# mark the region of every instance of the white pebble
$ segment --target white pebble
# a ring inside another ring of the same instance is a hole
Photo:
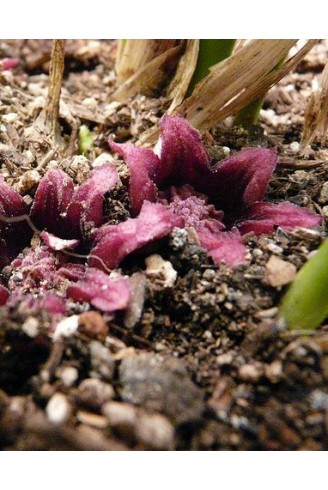
[[[154,254],[146,258],[145,262],[147,267],[146,270],[146,276],[153,277],[162,281],[164,287],[172,287],[176,281],[177,275],[177,271],[173,267],[171,262],[163,260],[161,256],[157,254]]]
[[[67,399],[64,395],[60,393],[55,393],[51,398],[48,403],[46,407],[46,413],[48,418],[52,423],[56,424],[60,424],[65,422],[68,418],[70,414],[70,406]]]
[[[327,217],[328,217],[328,204],[326,207],[325,205],[322,209],[323,215]]]
[[[114,161],[113,157],[110,155],[106,153],[102,153],[93,161],[92,166],[93,168],[97,168],[103,166],[104,164],[113,163]]]
[[[293,153],[296,154],[299,152],[300,147],[300,143],[296,141],[295,141],[290,144],[290,148]]]
[[[53,337],[54,340],[57,340],[62,337],[69,337],[71,336],[77,331],[79,322],[79,316],[77,315],[73,315],[65,318],[58,323],[54,332]]]
[[[273,243],[269,243],[267,246],[267,249],[272,252],[276,254],[281,254],[283,251],[283,249],[279,246]]]
[[[322,187],[320,192],[319,201],[322,204],[326,204],[328,201],[328,182],[325,182]]]
[[[28,317],[25,321],[22,326],[22,329],[29,337],[34,338],[38,335],[39,323],[39,322],[36,318],[32,317]]]
[[[172,425],[163,415],[157,414],[144,414],[139,417],[138,423],[136,426],[136,432],[137,438],[148,446],[154,448],[158,450],[168,449],[173,447],[174,435],[174,429]]]
[[[61,368],[58,372],[58,376],[66,387],[71,387],[75,382],[78,378],[79,374],[78,369],[72,366],[68,366]]]

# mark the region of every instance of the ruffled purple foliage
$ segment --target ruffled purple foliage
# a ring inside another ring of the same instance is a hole
[[[20,195],[0,178],[0,266],[11,264],[11,276],[7,284],[0,284],[0,305],[21,306],[30,311],[44,310],[57,318],[67,313],[67,301],[88,302],[94,307],[111,314],[128,306],[131,296],[129,282],[122,277],[112,279],[108,272],[118,267],[128,255],[147,250],[147,246],[169,235],[175,226],[195,230],[200,243],[217,265],[223,261],[232,266],[245,262],[245,248],[243,244],[243,235],[251,232],[256,234],[269,233],[279,226],[287,228],[318,226],[322,220],[321,216],[287,202],[275,204],[262,202],[270,178],[277,162],[276,152],[272,149],[248,148],[217,164],[214,168],[210,166],[210,159],[198,132],[179,116],[164,116],[161,123],[161,136],[155,151],[126,144],[109,143],[112,150],[123,156],[130,170],[129,193],[133,217],[116,225],[103,224],[103,196],[120,181],[114,165],[107,164],[93,171],[85,183],[75,189],[72,180],[63,170],[49,170],[39,183],[30,212]],[[29,243],[32,232],[26,221],[20,219],[29,213],[33,225],[40,230],[42,245],[22,251]],[[74,255],[72,251],[76,246],[79,253]],[[87,265],[82,257],[88,257]]]
[[[94,232],[94,236],[96,244],[91,251],[89,261],[89,266],[105,269],[113,269],[117,267],[124,258],[132,252],[141,248],[149,243],[162,238],[170,234],[174,227],[180,225],[182,222],[174,216],[170,209],[159,203],[155,204],[145,201],[137,218],[130,219],[117,225],[101,227]]]
[[[160,201],[170,209],[176,217],[181,219],[184,227],[193,227],[197,232],[201,244],[217,264],[224,260],[228,265],[235,265],[245,261],[245,251],[242,241],[241,234],[252,231],[257,234],[263,232],[270,232],[277,226],[290,228],[318,226],[323,219],[311,211],[294,206],[288,203],[270,204],[262,202],[270,178],[277,164],[277,157],[275,149],[248,148],[218,163],[214,168],[210,168],[210,159],[198,132],[182,117],[165,115],[161,122],[159,141],[155,153],[148,149],[139,148],[131,145],[114,143],[110,138],[109,143],[112,150],[123,156],[130,170],[129,194],[133,212],[137,216],[145,201]]]
[[[77,290],[86,292],[83,299],[105,311],[112,312],[126,307],[130,293],[129,283],[123,278],[117,281],[106,282],[107,275],[98,269],[90,269],[85,264],[70,262],[67,253],[90,237],[92,231],[103,222],[103,195],[120,181],[114,165],[108,164],[94,170],[84,184],[75,189],[71,178],[62,170],[51,170],[40,180],[30,212],[30,218],[35,226],[41,230],[40,237],[45,244],[34,249],[28,249],[19,255],[23,247],[29,243],[32,231],[24,220],[18,223],[8,223],[8,219],[18,216],[22,218],[28,214],[28,209],[20,195],[0,178],[0,217],[0,231],[3,265],[7,265],[11,261],[12,272],[7,287],[0,285],[0,304],[18,305],[28,311],[44,310],[57,317],[67,313],[66,302],[68,291],[74,291],[73,285],[77,282]],[[24,229],[24,241],[20,240]],[[95,290],[90,293],[91,284]]]
[[[119,181],[119,177],[115,167],[111,164],[107,164],[91,172],[88,180],[75,190],[72,179],[62,170],[56,169],[48,171],[45,176],[41,180],[37,189],[31,211],[31,218],[34,224],[38,227],[63,238],[86,238],[93,228],[101,225],[103,221],[103,214],[102,207],[104,194],[115,186]]]
[[[127,308],[131,296],[130,287],[128,282],[125,278],[112,279],[105,273],[98,269],[92,268],[88,268],[85,273],[84,277],[80,281],[73,285],[70,285],[67,290],[67,296],[77,302],[88,302],[95,307],[107,313],[112,313],[117,310],[121,310]]]
[[[33,250],[21,255],[11,263],[13,272],[8,284],[8,289],[0,287],[0,302],[5,303],[8,299],[8,306],[14,306],[22,303],[27,311],[45,310],[52,315],[64,315],[66,311],[66,298],[79,302],[85,301],[102,310],[109,313],[126,308],[130,299],[130,287],[128,281],[122,277],[114,280],[99,269],[90,268],[83,264],[77,264],[67,262],[67,257],[62,254],[55,255],[45,246],[40,246]]]
[[[0,177],[0,266],[1,268],[10,263],[17,255],[22,248],[28,244],[31,238],[32,234],[31,230],[26,222],[10,222],[11,218],[19,217],[28,214],[28,208],[20,195],[7,184],[4,181],[2,177]]]

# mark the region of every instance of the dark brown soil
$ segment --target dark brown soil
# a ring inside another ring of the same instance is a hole
[[[312,332],[289,332],[277,318],[277,307],[285,287],[268,275],[269,261],[274,257],[299,269],[327,235],[328,199],[328,147],[315,143],[304,158],[298,152],[306,103],[314,79],[318,77],[327,58],[328,44],[322,41],[307,57],[295,71],[270,91],[261,114],[260,127],[249,132],[221,125],[202,137],[211,154],[217,160],[225,146],[232,151],[254,145],[278,147],[280,162],[266,194],[273,202],[287,200],[320,212],[326,217],[321,231],[299,230],[288,232],[278,229],[274,234],[247,238],[248,262],[233,269],[224,265],[216,267],[201,248],[189,242],[187,236],[174,234],[155,250],[177,270],[177,279],[173,287],[164,287],[162,278],[146,276],[145,295],[135,301],[144,302],[141,318],[118,316],[114,319],[94,311],[81,318],[78,333],[54,342],[48,334],[49,320],[43,311],[34,317],[20,309],[0,308],[0,449],[6,450],[328,450],[328,324]],[[106,140],[112,133],[118,141],[137,140],[140,134],[155,123],[168,106],[165,98],[151,99],[141,96],[124,103],[108,103],[108,96],[113,92],[115,41],[69,41],[63,95],[68,111],[61,111],[61,123],[70,149],[64,158],[45,141],[28,139],[28,132],[41,109],[47,86],[50,43],[41,41],[9,41],[0,43],[0,57],[17,56],[24,62],[12,73],[0,74],[0,173],[30,202],[38,182],[22,178],[30,169],[38,170],[39,177],[55,166],[62,168],[79,183],[85,179],[95,158],[108,150]],[[121,162],[118,167],[124,185],[105,202],[105,218],[116,224],[129,216],[126,166]],[[82,122],[88,125],[95,139],[95,148],[87,158],[77,154],[76,130]],[[124,274],[145,278],[145,255],[126,259],[121,268]]]

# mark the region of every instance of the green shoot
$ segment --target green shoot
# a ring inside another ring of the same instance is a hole
[[[280,314],[287,322],[288,329],[293,329],[298,328],[312,330],[318,327],[324,321],[328,314],[328,238],[320,247],[315,255],[300,269],[295,280],[289,288],[280,305]]]
[[[187,96],[191,95],[197,83],[207,76],[211,67],[212,66],[229,57],[232,52],[236,42],[234,39],[201,39],[199,43],[199,51],[197,59],[197,64],[191,81],[188,88]]]
[[[91,149],[92,151],[93,145],[93,139],[91,133],[89,129],[86,125],[81,125],[81,126],[79,130],[78,142],[79,146],[79,150],[82,155],[87,157]]]
[[[237,115],[234,120],[234,125],[239,125],[246,129],[250,129],[250,128],[258,123],[259,115],[264,101],[264,97],[259,99],[252,102],[240,111]]]

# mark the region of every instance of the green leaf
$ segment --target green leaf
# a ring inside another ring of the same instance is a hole
[[[201,39],[199,45],[199,50],[196,68],[188,88],[187,96],[191,95],[197,83],[208,75],[210,67],[229,57],[233,50],[236,40],[232,39]]]
[[[288,328],[293,329],[298,328],[311,330],[319,327],[328,315],[328,240],[325,240],[316,253],[299,271],[295,280],[289,288],[280,305],[280,315],[286,319]]]

